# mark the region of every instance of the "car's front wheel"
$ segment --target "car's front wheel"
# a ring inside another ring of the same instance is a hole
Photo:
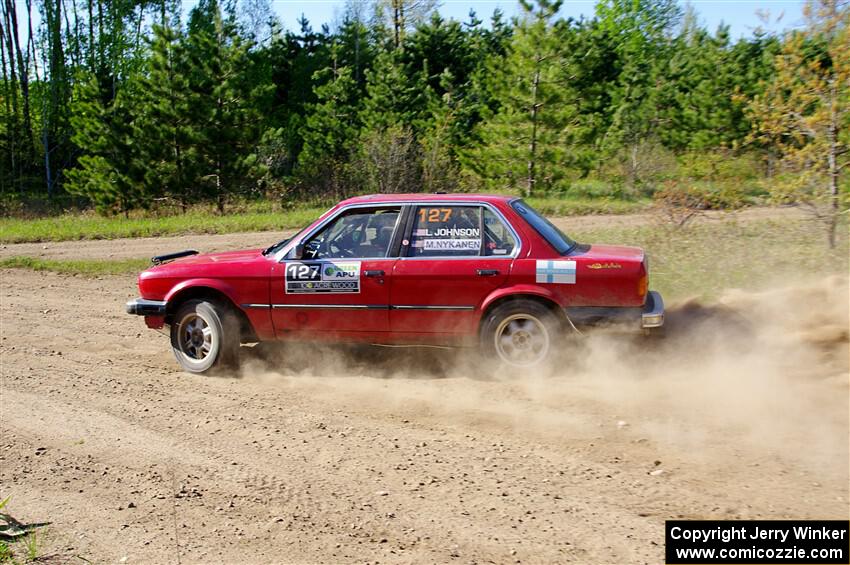
[[[238,325],[226,307],[215,302],[194,299],[186,301],[178,307],[173,318],[170,332],[172,348],[178,362],[184,370],[194,373],[206,373],[236,366],[239,344],[239,336]]]
[[[504,364],[515,367],[525,368],[537,366],[549,359],[554,352],[554,346],[560,334],[560,321],[549,309],[536,301],[521,299],[507,302],[494,308],[487,316],[482,326],[481,337],[482,351],[489,357],[493,354]]]

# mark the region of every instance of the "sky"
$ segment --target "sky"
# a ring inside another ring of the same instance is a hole
[[[691,0],[689,4],[694,7],[702,23],[712,31],[722,22],[730,25],[731,37],[751,36],[754,30],[760,27],[767,31],[778,31],[802,26],[802,0]],[[303,12],[315,30],[325,23],[331,24],[340,19],[345,7],[345,0],[269,0],[274,11],[287,29],[298,29],[297,20]],[[467,21],[470,9],[474,9],[480,18],[486,22],[495,9],[499,7],[508,17],[520,13],[519,0],[441,0],[439,11],[444,17]],[[560,13],[563,17],[592,17],[596,0],[565,0]],[[770,13],[767,23],[758,17],[757,12]],[[184,5],[195,3],[191,0],[184,0]]]
[[[799,0],[690,0],[690,2],[681,2],[682,6],[689,4],[694,7],[702,24],[713,32],[721,22],[730,25],[730,32],[733,40],[743,36],[751,36],[757,28],[775,32],[802,26],[802,9],[804,2]],[[345,0],[269,0],[273,10],[287,29],[299,30],[297,20],[304,14],[317,31],[325,22],[333,27],[342,17],[345,7]],[[467,20],[470,9],[474,9],[480,19],[487,23],[494,10],[498,8],[509,18],[521,12],[518,0],[442,0],[439,4],[439,11],[446,19]],[[559,15],[577,19],[583,15],[588,18],[592,17],[596,0],[565,0]],[[15,0],[19,18],[26,13],[25,0]],[[198,0],[182,0],[185,14],[196,4]],[[24,41],[27,27],[19,20],[19,31]],[[765,21],[758,16],[760,12],[771,16]],[[371,0],[353,0],[371,4]],[[35,27],[39,21],[33,21]]]

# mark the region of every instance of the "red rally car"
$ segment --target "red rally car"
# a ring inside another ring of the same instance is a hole
[[[153,258],[154,266],[139,275],[140,298],[127,302],[127,313],[144,316],[147,327],[158,329],[169,326],[173,350],[180,365],[189,372],[201,373],[236,362],[241,343],[281,340],[305,340],[388,344],[481,346],[485,355],[512,366],[529,367],[545,361],[557,348],[559,335],[583,324],[620,322],[638,330],[661,327],[665,321],[662,296],[648,289],[648,267],[644,252],[640,248],[576,243],[520,198],[470,194],[364,195],[341,202],[294,236],[264,249],[204,254],[188,251]]]

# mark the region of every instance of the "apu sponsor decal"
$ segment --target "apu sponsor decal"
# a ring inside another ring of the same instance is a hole
[[[361,263],[357,261],[321,261],[319,262],[294,262],[286,263],[285,270],[286,275],[285,286],[285,293],[290,294],[323,293],[360,293],[360,269]]]
[[[542,283],[565,284],[575,284],[576,280],[576,261],[546,260],[536,260],[536,283]]]
[[[329,281],[350,280],[359,279],[360,269],[360,262],[334,263],[329,262],[322,264],[322,280]]]

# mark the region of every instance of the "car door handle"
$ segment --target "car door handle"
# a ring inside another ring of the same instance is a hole
[[[478,275],[487,277],[496,276],[499,274],[499,270],[495,269],[478,269],[477,272]]]
[[[381,277],[385,276],[385,272],[382,270],[365,270],[363,274],[367,277]]]

